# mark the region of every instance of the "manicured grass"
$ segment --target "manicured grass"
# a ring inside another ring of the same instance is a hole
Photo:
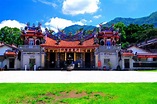
[[[157,69],[153,69],[153,70],[148,69],[146,70],[139,70],[137,71],[144,72],[157,72]]]
[[[156,104],[157,102],[157,83],[78,83],[58,84],[37,84],[17,83],[12,83],[14,84],[8,83],[1,83],[0,86],[0,104],[13,104],[17,103],[24,104],[43,104],[41,103],[52,104]]]

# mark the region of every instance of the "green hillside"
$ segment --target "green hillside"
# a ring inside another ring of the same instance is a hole
[[[86,30],[92,30],[96,27],[95,26],[83,25],[84,26],[78,25],[73,25],[68,27],[67,27],[63,29],[66,34],[70,34],[68,33],[71,32],[73,34],[77,33],[75,32],[81,29],[88,31]]]
[[[119,22],[123,22],[124,24],[128,26],[130,24],[136,24],[140,25],[147,24],[153,24],[155,28],[156,27],[157,29],[157,12],[155,12],[150,15],[146,17],[138,18],[124,18],[118,17],[113,20],[112,20],[103,26],[112,26],[110,25],[115,24]]]
[[[127,26],[129,26],[131,24],[136,24],[140,25],[147,24],[154,25],[155,28],[157,28],[157,12],[155,12],[146,17],[138,18],[126,18],[118,17],[113,20],[112,20],[109,22],[103,25],[106,27],[109,27],[113,24],[115,24],[119,22],[121,22],[125,24]],[[75,34],[77,30],[78,31],[79,29],[88,30],[92,30],[96,27],[95,26],[83,25],[84,26],[78,25],[71,25],[73,26],[69,26],[63,29],[66,34],[69,34],[70,31],[72,34]]]

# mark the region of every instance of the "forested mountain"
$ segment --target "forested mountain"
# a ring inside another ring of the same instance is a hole
[[[136,24],[141,25],[146,24],[150,24],[155,25],[153,26],[157,28],[157,12],[155,12],[150,15],[146,17],[138,18],[124,18],[118,17],[113,20],[112,20],[104,25],[105,26],[112,26],[110,25],[115,24],[119,22],[123,22],[127,27],[129,24]]]
[[[67,27],[63,29],[64,31],[64,33],[69,34],[70,31],[73,35],[74,34],[77,33],[75,32],[82,29],[88,31],[88,30],[92,30],[96,27],[95,26],[83,25],[84,26],[78,25],[74,25]]]
[[[157,28],[157,12],[155,12],[146,17],[138,18],[124,18],[118,17],[113,20],[110,21],[103,25],[103,26],[108,27],[112,26],[112,24],[117,24],[115,23],[121,22],[125,24],[127,26],[129,26],[131,24],[136,24],[141,25],[145,24],[154,25],[155,28]],[[72,34],[76,34],[74,33],[80,29],[87,30],[92,30],[92,29],[96,27],[94,26],[85,25],[83,26],[77,25],[74,25],[67,27],[63,29],[66,34],[69,34],[70,31]]]

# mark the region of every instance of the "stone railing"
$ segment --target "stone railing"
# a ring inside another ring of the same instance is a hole
[[[107,51],[114,50],[112,51],[116,50],[120,50],[121,49],[121,45],[117,45],[111,46],[113,45],[109,46],[103,45],[104,46],[99,46],[98,51],[105,51],[109,50]]]
[[[29,52],[39,52],[41,49],[40,45],[19,45],[18,48],[19,50]]]

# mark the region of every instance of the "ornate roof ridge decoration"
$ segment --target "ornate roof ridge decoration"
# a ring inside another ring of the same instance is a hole
[[[61,42],[62,40],[67,41],[80,41],[80,45],[81,43],[82,45],[83,41],[93,38],[94,35],[97,34],[96,28],[94,28],[91,33],[87,33],[86,30],[81,30],[73,35],[72,35],[71,31],[69,34],[65,34],[64,31],[62,31],[58,29],[58,33],[54,34],[50,33],[47,29],[47,31],[45,31],[45,35],[48,36],[48,37],[53,39],[57,41],[58,43],[60,39]]]
[[[41,27],[41,23],[39,21],[38,26],[35,26],[34,22],[32,26],[31,27],[29,22],[28,22],[25,27],[25,28],[20,30],[23,32],[21,33],[26,34],[30,32],[32,33],[33,32],[37,34],[41,33],[40,34],[42,33]]]

